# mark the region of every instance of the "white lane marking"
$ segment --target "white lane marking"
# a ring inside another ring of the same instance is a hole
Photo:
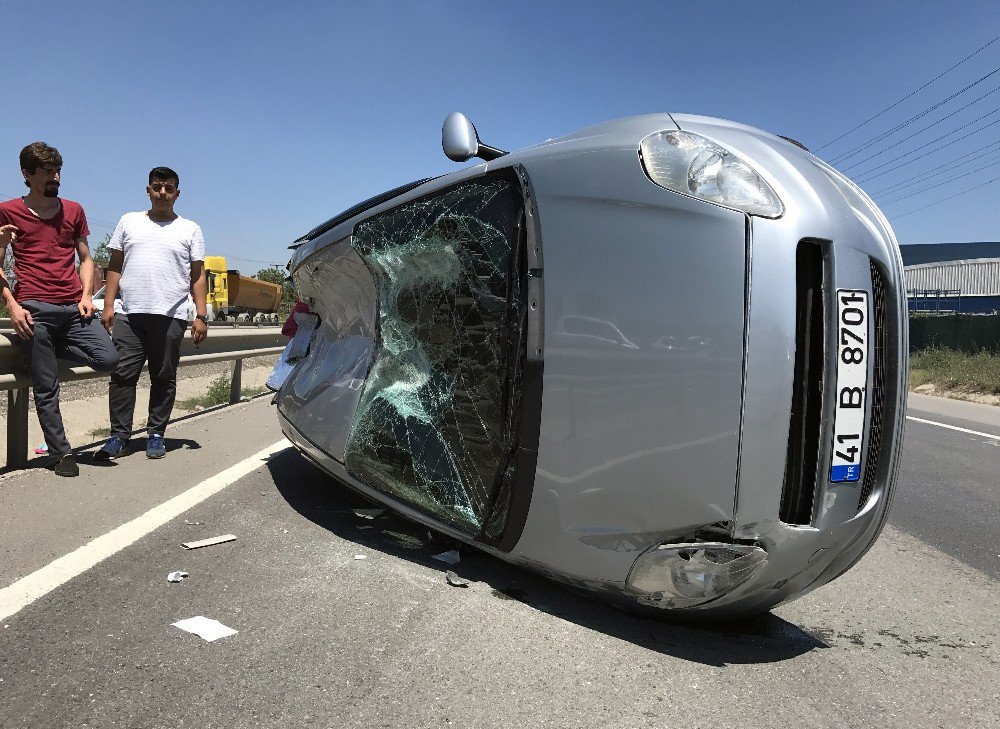
[[[61,585],[119,551],[260,467],[268,459],[292,445],[286,438],[249,457],[146,512],[142,515],[41,568],[0,591],[0,620],[5,619]]]
[[[979,436],[996,440],[1000,440],[1000,435],[981,432],[955,426],[915,417],[913,416],[906,416],[907,419],[926,424],[933,425],[961,432]]]

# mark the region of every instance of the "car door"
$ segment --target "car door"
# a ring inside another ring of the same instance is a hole
[[[460,183],[377,215],[356,225],[351,246],[370,269],[378,288],[378,334],[373,357],[347,441],[344,462],[351,476],[452,526],[477,535],[501,532],[509,501],[520,411],[521,362],[523,358],[525,295],[523,260],[523,196],[517,177],[509,169]]]
[[[510,168],[456,183],[361,220],[348,236],[310,255],[296,273],[296,282],[308,296],[321,323],[311,339],[309,355],[298,364],[279,394],[279,410],[302,436],[345,467],[349,478],[487,543],[500,544],[518,488],[524,505],[533,480],[540,395],[532,388],[529,439],[521,438],[528,316],[525,203],[522,182]],[[532,381],[540,387],[539,363]]]

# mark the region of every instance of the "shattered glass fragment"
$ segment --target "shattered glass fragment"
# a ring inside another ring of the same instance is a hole
[[[483,533],[487,536],[494,539],[499,538],[505,525],[506,519],[513,493],[515,465],[512,461],[503,474],[493,508],[488,519],[483,528]]]
[[[491,532],[502,528],[507,508],[493,509],[515,445],[518,374],[522,291],[518,254],[522,197],[516,181],[508,171],[458,185],[432,197],[414,201],[358,224],[350,244],[369,267],[378,285],[379,340],[347,442],[344,462],[354,477],[466,531],[479,532],[492,512]]]
[[[432,556],[433,559],[444,562],[448,564],[457,564],[460,560],[460,553],[456,550],[449,550]]]

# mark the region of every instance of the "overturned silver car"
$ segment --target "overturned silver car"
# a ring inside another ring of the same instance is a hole
[[[300,450],[336,479],[411,518],[502,558],[612,599],[684,616],[722,617],[764,611],[830,581],[850,568],[870,547],[884,525],[898,466],[906,395],[906,312],[899,250],[886,219],[857,185],[790,140],[728,121],[681,114],[655,114],[612,121],[511,154],[483,144],[470,121],[453,113],[442,130],[445,152],[459,162],[478,156],[485,162],[448,175],[403,186],[346,211],[297,240],[291,268],[297,288],[319,319],[315,330],[303,329],[302,356],[276,396],[283,431]]]

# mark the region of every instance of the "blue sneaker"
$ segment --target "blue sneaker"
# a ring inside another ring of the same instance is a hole
[[[129,443],[127,439],[124,440],[113,435],[94,456],[94,461],[104,461],[117,458],[126,455],[130,452]]]
[[[147,458],[154,459],[163,458],[166,454],[166,449],[162,434],[153,433],[148,436],[146,452]]]

